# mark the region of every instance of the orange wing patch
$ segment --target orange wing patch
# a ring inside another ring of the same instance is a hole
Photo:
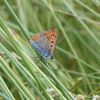
[[[56,43],[57,37],[57,33],[56,29],[52,29],[54,30],[50,30],[49,32],[44,32],[44,33],[48,39],[49,41],[49,49],[52,50],[53,50]]]

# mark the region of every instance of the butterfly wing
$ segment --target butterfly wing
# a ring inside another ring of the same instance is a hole
[[[48,40],[48,44],[49,48],[48,49],[49,51],[48,52],[49,54],[48,55],[52,57],[53,55],[54,50],[55,48],[57,37],[57,33],[56,29],[52,30],[51,30],[47,32],[44,32],[44,33]]]
[[[55,47],[56,42],[57,38],[57,34],[56,30],[50,30],[50,31],[39,34],[37,34],[33,36],[31,41],[30,42],[30,43],[34,49],[35,49],[38,54],[40,54],[40,57],[41,55],[44,59],[48,58],[52,58]]]
[[[41,50],[41,49],[36,42],[38,39],[39,38],[39,34],[35,34],[37,35],[34,35],[30,41],[31,46],[40,54]]]
[[[33,36],[31,41],[30,42],[30,43],[34,49],[35,49],[38,54],[40,54],[40,57],[41,55],[44,59],[48,57],[48,47],[49,49],[48,44],[48,40],[46,36],[42,33],[41,34],[37,34]]]

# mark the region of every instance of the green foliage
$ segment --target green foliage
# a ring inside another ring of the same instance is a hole
[[[0,100],[16,100],[47,100],[74,100],[77,94],[81,94],[83,97],[91,99],[94,94],[100,94],[100,67],[99,69],[100,63],[100,33],[99,35],[100,29],[100,16],[99,11],[100,7],[100,3],[94,0],[65,0],[11,0],[7,0],[1,0],[0,5]],[[34,33],[41,32],[52,29],[56,28],[58,31],[58,36],[56,49],[54,55],[54,59],[45,61],[40,59],[32,47],[30,46],[29,41]],[[17,34],[14,35],[11,30],[14,30]]]

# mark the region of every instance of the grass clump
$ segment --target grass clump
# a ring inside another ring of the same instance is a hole
[[[4,0],[0,4],[0,62],[0,99],[23,100],[25,99],[30,100],[53,100],[51,99],[58,100],[73,100],[76,98],[79,100],[91,99],[96,97],[95,95],[100,95],[99,81],[100,83],[100,73],[99,69],[100,63],[100,39],[99,30],[100,32],[99,23],[99,19],[100,15],[98,10],[100,6],[97,2],[86,0],[88,1],[70,0],[72,1],[60,0],[20,0],[10,1]],[[54,54],[54,59],[45,61],[40,59],[36,52],[29,43],[29,41],[34,34],[35,33],[41,32],[52,29],[52,28],[56,28],[58,31],[58,36],[56,48]],[[15,34],[13,36],[13,32],[11,30],[15,30]]]

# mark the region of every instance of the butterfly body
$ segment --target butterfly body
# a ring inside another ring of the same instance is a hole
[[[57,34],[55,30],[52,30],[38,34],[34,35],[32,38],[32,40],[30,40],[30,43],[32,46],[40,56],[44,59],[50,58],[51,59],[53,55],[54,50],[56,42]]]

